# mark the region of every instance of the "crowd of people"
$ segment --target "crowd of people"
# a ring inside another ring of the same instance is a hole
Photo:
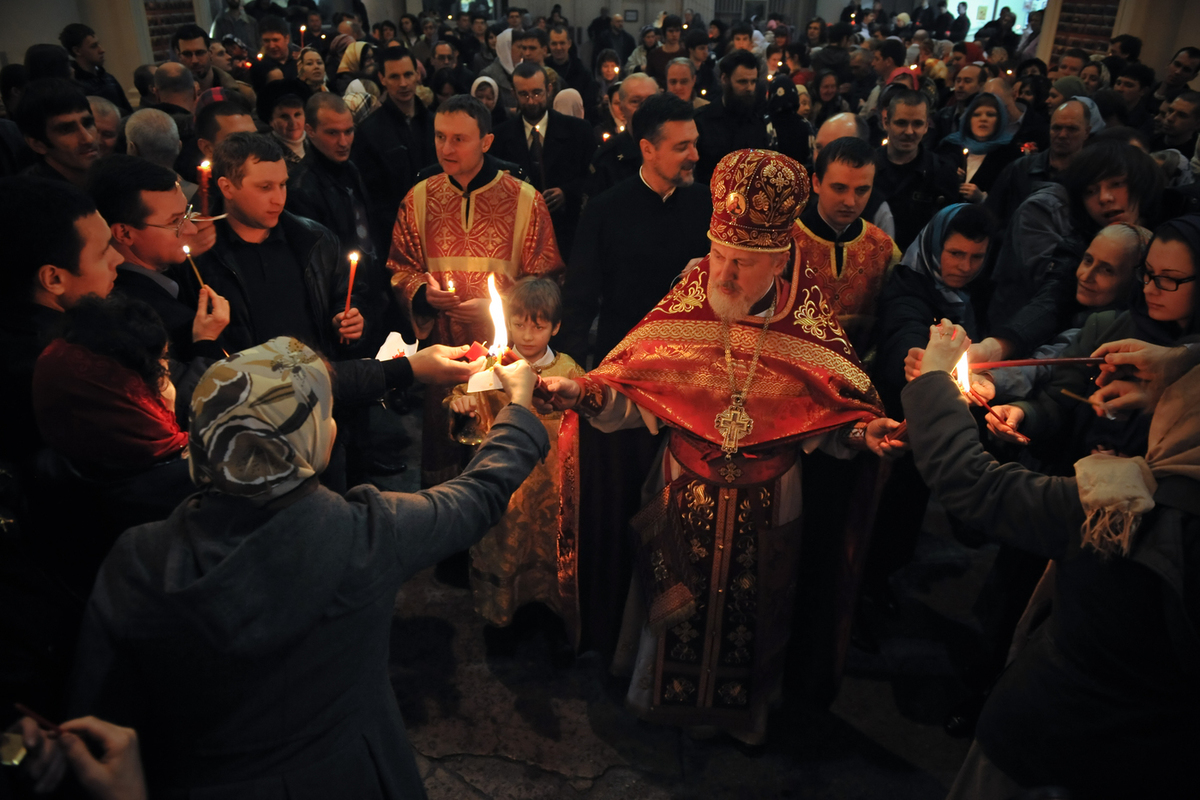
[[[1194,281],[1200,264],[1200,47],[1182,47],[1165,65],[1141,63],[1141,39],[1116,35],[1105,52],[1040,47],[1041,11],[1019,22],[1007,7],[969,38],[968,6],[923,1],[902,14],[850,2],[837,21],[725,20],[664,13],[633,36],[620,13],[573,27],[560,12],[426,14],[370,24],[363,9],[326,16],[314,4],[232,0],[208,30],[184,23],[170,37],[171,61],[138,66],[126,91],[91,27],[75,22],[0,72],[0,231],[7,248],[0,274],[0,467],[3,698],[42,712],[11,712],[0,794],[72,786],[98,797],[422,796],[421,780],[388,679],[389,634],[396,590],[422,568],[471,593],[492,656],[510,657],[523,636],[548,636],[560,667],[593,650],[628,684],[627,707],[642,719],[762,752],[772,708],[830,702],[849,646],[878,651],[880,626],[898,604],[889,578],[912,560],[930,501],[940,503],[962,543],[1000,542],[964,677],[972,692],[945,727],[974,741],[950,796],[995,799],[1055,786],[1075,797],[1194,796],[1200,606],[1193,585],[1200,562],[1200,325]],[[421,413],[420,493],[380,492],[369,478],[407,468],[378,444],[379,404],[390,414]]]

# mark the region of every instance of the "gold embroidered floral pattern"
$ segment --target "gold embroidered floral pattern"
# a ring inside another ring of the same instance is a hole
[[[843,344],[849,350],[850,344],[843,334],[841,327],[819,288],[803,289],[804,299],[798,302],[794,317],[797,324],[807,334],[823,341],[835,341]]]
[[[673,303],[666,309],[666,313],[672,314],[679,313],[686,313],[702,306],[706,299],[703,279],[690,283],[686,292],[680,291],[673,293]]]
[[[664,685],[664,699],[673,703],[680,703],[687,702],[691,696],[695,694],[696,689],[695,684],[688,680],[683,678],[675,678]]]
[[[745,706],[748,702],[748,692],[743,683],[736,681],[732,681],[722,684],[717,693],[727,705],[736,706]]]

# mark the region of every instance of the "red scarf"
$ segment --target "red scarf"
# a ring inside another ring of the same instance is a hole
[[[187,445],[188,435],[179,428],[173,411],[160,394],[149,387],[141,376],[109,357],[59,339],[51,343],[37,360],[33,380],[33,399],[38,428],[48,446],[73,461],[118,469],[141,469],[179,453]]]
[[[742,448],[780,444],[818,435],[857,421],[867,421],[883,414],[878,396],[838,322],[811,277],[790,282],[776,279],[777,307],[763,346],[757,370],[744,407],[754,421],[752,431],[739,442]],[[705,299],[710,266],[706,256],[622,341],[589,376],[597,376],[664,421],[719,446],[722,440],[714,419],[732,403],[722,334],[725,326]],[[764,318],[746,317],[733,325],[730,334],[737,386],[740,391],[762,331]]]

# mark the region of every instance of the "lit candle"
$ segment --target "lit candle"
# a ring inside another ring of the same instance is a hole
[[[620,67],[618,66],[614,68],[614,72],[615,74],[619,74],[620,72]]]
[[[304,46],[305,37],[306,29],[306,25],[301,25],[299,29],[300,31],[300,47],[303,48]]]
[[[200,163],[198,170],[199,184],[198,188],[200,199],[201,213],[205,216],[209,216],[209,182],[211,174],[211,161],[205,160]]]
[[[507,329],[503,306],[503,301],[495,285],[495,273],[489,273],[488,280],[488,291],[490,300],[489,311],[494,326],[493,344],[489,349],[489,355],[499,358],[504,353],[508,346]]]
[[[451,278],[447,278],[445,285],[445,290],[449,292],[455,292],[456,288],[454,280]]]
[[[606,132],[602,134],[602,137],[603,141],[607,141],[610,137],[609,133]]]
[[[205,285],[197,266],[194,261],[190,253],[190,248],[188,245],[184,245],[182,249],[194,272],[202,289]]]
[[[963,153],[963,182],[966,182],[967,178],[968,160],[969,152],[969,148],[963,148],[962,155]]]
[[[260,61],[261,61],[263,57],[263,53],[261,52],[260,51],[257,55],[257,59]]]
[[[349,253],[350,270],[346,301],[343,317],[351,310],[352,293],[358,262],[361,255],[356,251]]]
[[[882,146],[886,147],[888,144],[888,138],[884,138],[882,141]]]

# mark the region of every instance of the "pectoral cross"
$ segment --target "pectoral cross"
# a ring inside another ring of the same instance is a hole
[[[736,453],[741,439],[753,430],[753,421],[743,408],[739,398],[735,396],[732,404],[715,418],[715,428],[723,435],[722,451],[727,454]]]

